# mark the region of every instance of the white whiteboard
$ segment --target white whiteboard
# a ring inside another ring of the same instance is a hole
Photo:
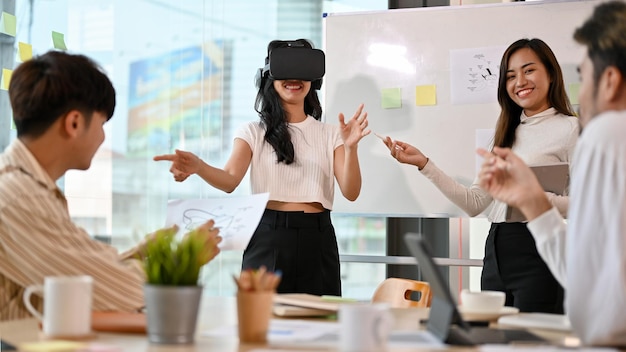
[[[519,2],[502,4],[408,9],[346,14],[329,14],[324,18],[326,66],[324,86],[325,117],[327,122],[336,124],[339,111],[350,117],[358,104],[365,103],[371,131],[410,143],[419,148],[450,176],[465,185],[470,185],[475,178],[477,161],[475,153],[478,138],[487,131],[488,143],[499,113],[497,101],[497,74],[501,56],[506,47],[519,38],[540,38],[552,48],[563,70],[566,88],[579,83],[576,68],[584,54],[583,48],[574,42],[572,34],[591,14],[596,1]],[[359,143],[359,157],[363,180],[361,194],[355,202],[346,201],[337,188],[333,210],[337,213],[384,216],[447,217],[466,216],[464,212],[449,201],[415,167],[399,163],[389,155],[389,150],[372,134]],[[436,86],[436,105],[416,106],[416,86]],[[400,88],[401,108],[382,108],[382,91]],[[471,83],[469,77],[476,77]]]

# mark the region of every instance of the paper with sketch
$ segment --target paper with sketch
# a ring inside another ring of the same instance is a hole
[[[282,351],[296,343],[298,347],[304,350],[325,350],[329,348],[337,347],[340,339],[339,333],[341,332],[340,323],[336,321],[310,320],[286,319],[271,319],[267,337],[269,342],[276,347],[280,346]],[[431,333],[425,330],[404,330],[400,331],[394,331],[390,334],[387,345],[388,348],[402,347],[425,348],[432,350],[442,349],[445,348],[444,344],[440,341]],[[201,332],[202,336],[217,337],[232,337],[237,336],[237,325],[225,325]],[[257,351],[264,351],[262,348]]]
[[[291,342],[302,341],[313,341],[325,335],[334,333],[338,330],[339,326],[336,321],[315,321],[286,319],[271,319],[268,334],[268,339],[270,342],[287,341]],[[202,336],[211,336],[228,337],[237,336],[237,326],[232,325],[230,326],[221,326],[217,328],[202,332]]]
[[[251,238],[258,225],[269,198],[269,193],[263,193],[248,196],[217,198],[169,200],[167,208],[166,226],[178,225],[181,233],[188,232],[211,219],[215,220],[215,226],[220,228],[220,235],[223,239],[219,246],[223,250],[244,250]]]
[[[496,103],[500,60],[506,48],[502,46],[495,46],[493,47],[482,47],[450,50],[450,84],[451,104],[456,105],[469,104]]]

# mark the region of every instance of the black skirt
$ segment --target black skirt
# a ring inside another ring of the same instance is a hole
[[[538,253],[535,242],[525,223],[492,223],[485,246],[485,255],[481,281],[481,290],[490,290],[506,292],[506,305],[517,307],[523,312],[538,312],[564,314],[564,291]]]
[[[257,269],[264,265],[269,271],[279,271],[283,274],[277,290],[278,293],[307,293],[317,295],[341,295],[340,268],[337,242],[335,233],[328,210],[318,213],[292,212],[277,211],[266,209],[258,227],[252,237],[243,255],[242,269]]]

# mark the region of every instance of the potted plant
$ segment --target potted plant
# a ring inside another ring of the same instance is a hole
[[[142,253],[143,266],[147,277],[147,282],[144,288],[144,293],[146,306],[148,338],[150,342],[166,344],[186,344],[193,343],[196,327],[197,317],[203,288],[198,282],[201,267],[212,259],[219,252],[207,244],[207,228],[203,227],[189,232],[180,240],[176,237],[177,227],[156,231],[147,242]]]

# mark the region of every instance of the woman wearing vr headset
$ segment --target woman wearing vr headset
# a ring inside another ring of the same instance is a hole
[[[544,41],[536,39],[519,39],[507,48],[501,60],[499,77],[498,96],[501,112],[496,126],[494,146],[511,148],[530,166],[570,161],[579,132],[579,125],[566,94],[561,69],[554,54]],[[532,235],[523,221],[507,220],[506,213],[507,205],[494,199],[478,185],[478,177],[469,188],[460,184],[447,175],[418,149],[407,143],[392,140],[386,136],[385,142],[393,157],[400,162],[417,166],[418,170],[436,185],[445,196],[471,216],[476,216],[493,204],[488,214],[491,226],[485,245],[485,256],[481,279],[481,289],[506,292],[506,306],[516,306],[523,312],[563,313],[563,289],[554,277],[538,253]],[[569,197],[548,193],[548,197],[564,216],[567,212]]]
[[[367,115],[361,104],[349,120],[339,113],[339,125],[321,123],[322,108],[315,89],[320,89],[324,68],[324,55],[306,40],[299,39],[294,41],[273,41],[269,43],[265,67],[259,70],[256,80],[258,91],[255,106],[261,121],[251,122],[241,128],[235,136],[232,153],[223,170],[209,165],[192,153],[178,150],[174,154],[157,156],[153,159],[172,161],[171,171],[176,181],[183,182],[189,175],[196,174],[212,186],[229,193],[238,186],[249,168],[252,194],[269,192],[269,200],[260,223],[243,254],[242,269],[255,269],[265,266],[268,270],[283,272],[277,292],[282,293],[306,293],[318,295],[341,295],[339,256],[334,229],[330,217],[334,196],[335,179],[344,197],[353,201],[358,197],[361,187],[361,176],[357,150],[358,142],[369,133]]]

